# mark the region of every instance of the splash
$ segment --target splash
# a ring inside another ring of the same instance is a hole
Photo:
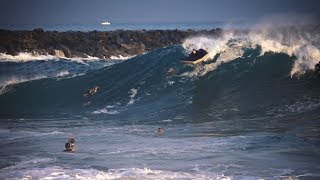
[[[134,99],[137,94],[138,90],[133,88],[131,90],[130,88],[130,93],[129,97],[130,99],[128,103],[128,105],[132,105],[135,101],[135,99]]]
[[[58,72],[56,76],[57,77],[61,77],[70,75],[69,71],[60,71],[62,72]]]
[[[188,39],[183,43],[183,47],[189,52],[193,49],[198,49],[202,48],[206,50],[209,54],[210,59],[213,59],[217,55],[219,55],[218,59],[215,62],[207,64],[203,66],[198,66],[191,72],[187,72],[182,75],[191,77],[196,76],[202,76],[213,70],[217,69],[221,64],[234,60],[237,58],[242,56],[244,52],[243,49],[244,47],[248,46],[247,40],[243,39],[238,35],[231,31],[228,32],[225,32],[222,36],[218,37],[195,37]]]
[[[94,114],[111,114],[109,115],[119,114],[120,112],[116,110],[111,110],[107,108],[109,107],[105,107],[105,108],[98,110],[97,110],[91,113]]]

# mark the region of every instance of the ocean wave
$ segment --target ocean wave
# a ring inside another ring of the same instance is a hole
[[[12,118],[31,118],[29,116],[54,115],[53,110],[59,114],[68,113],[70,109],[65,107],[74,108],[70,116],[83,114],[97,118],[110,114],[110,118],[115,118],[114,114],[120,114],[125,117],[131,116],[135,119],[139,119],[139,123],[153,123],[179,116],[187,117],[191,114],[195,115],[199,113],[201,117],[205,116],[216,119],[222,119],[248,115],[263,116],[273,109],[280,109],[297,98],[303,96],[314,99],[319,97],[318,85],[316,77],[306,75],[303,79],[297,78],[290,78],[290,72],[295,59],[284,54],[271,53],[262,55],[260,51],[253,49],[249,41],[239,35],[237,36],[233,33],[228,33],[218,38],[201,37],[203,44],[207,44],[207,48],[214,46],[213,50],[214,60],[206,62],[195,67],[184,66],[179,61],[185,57],[183,46],[173,46],[157,50],[108,67],[100,67],[104,65],[99,63],[97,69],[81,65],[79,71],[72,71],[73,63],[58,62],[53,63],[59,71],[56,75],[65,78],[61,81],[56,81],[45,75],[41,77],[22,78],[5,84],[2,93],[13,87],[15,91],[9,94],[0,96],[4,114]],[[94,96],[84,97],[84,92],[95,86],[102,87]],[[48,77],[41,81],[27,83],[22,86],[9,86],[11,84]],[[44,92],[34,101],[36,95],[28,87]],[[171,68],[176,69],[176,73],[168,78],[166,71]],[[190,121],[190,117],[182,120],[175,120],[169,123],[178,123],[184,121]],[[196,40],[189,39],[190,47],[184,46],[191,49]],[[85,72],[81,77],[70,78],[75,74]],[[29,108],[25,108],[19,104],[29,104]],[[117,107],[111,108],[107,105],[115,105],[121,103]],[[312,89],[305,95],[306,87]],[[42,86],[50,84],[50,89]],[[24,95],[23,100],[16,95]],[[50,61],[46,66],[52,66]],[[61,96],[64,92],[66,96]],[[94,62],[90,65],[95,66]],[[319,108],[315,105],[314,109]],[[38,112],[41,107],[42,111]]]

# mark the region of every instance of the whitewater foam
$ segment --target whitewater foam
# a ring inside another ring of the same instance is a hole
[[[136,56],[124,56],[120,55],[118,56],[111,56],[110,59],[115,60],[125,60],[130,59]]]
[[[61,77],[66,76],[70,74],[69,71],[65,70],[65,71],[58,72],[56,75],[56,77]]]
[[[18,169],[15,171],[2,173],[0,177],[7,178],[35,179],[219,179],[228,180],[233,177],[226,176],[222,174],[213,174],[197,173],[179,172],[160,170],[155,170],[148,168],[128,168],[112,169],[104,171],[93,169],[72,169],[64,168],[60,166],[54,166],[50,167],[40,168],[36,167],[25,169]]]
[[[36,55],[31,53],[25,52],[21,52],[18,54],[13,56],[13,55],[6,54],[4,53],[0,53],[0,60],[2,61],[6,61],[23,62],[39,60],[49,60],[56,59],[60,58],[55,56],[49,55]]]
[[[106,106],[105,108],[98,110],[92,112],[92,114],[103,114],[101,113],[106,114],[119,114],[120,112],[116,110],[108,110]]]

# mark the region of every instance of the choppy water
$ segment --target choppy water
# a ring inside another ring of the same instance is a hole
[[[315,33],[312,39],[305,39],[307,44],[291,40],[290,45],[277,37],[268,39],[266,34],[251,34],[251,36],[227,34],[223,38],[200,37],[188,38],[184,44],[160,49],[125,60],[73,59],[60,59],[54,58],[21,60],[21,56],[1,58],[0,67],[1,76],[0,115],[0,160],[0,177],[36,179],[42,178],[73,179],[77,178],[100,179],[128,178],[145,179],[298,179],[320,179],[320,142],[320,77],[311,71],[317,60],[319,49]],[[195,67],[185,66],[180,63],[190,49],[204,47],[212,56],[212,60]],[[71,133],[76,137],[76,154],[63,153],[64,145]],[[92,96],[84,96],[86,90],[95,86],[99,86],[98,92]],[[176,68],[176,74],[166,74],[169,68]],[[156,132],[158,127],[164,128],[164,132],[161,136]]]

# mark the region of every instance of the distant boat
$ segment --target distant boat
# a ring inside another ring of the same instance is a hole
[[[101,25],[110,25],[111,23],[107,21],[106,22],[102,22]]]

